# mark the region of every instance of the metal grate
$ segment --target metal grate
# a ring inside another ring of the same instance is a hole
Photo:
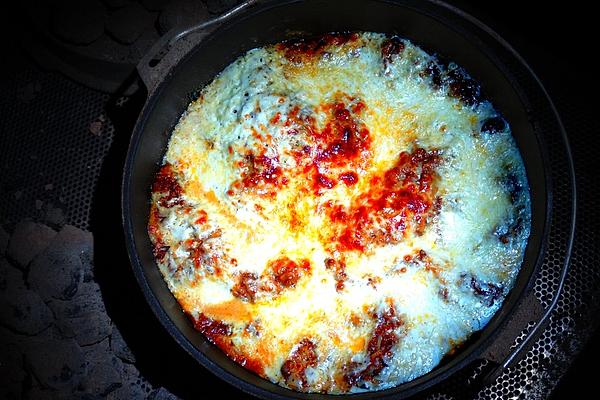
[[[65,222],[83,229],[88,229],[93,195],[104,157],[112,144],[114,128],[103,110],[109,96],[76,84],[55,73],[43,72],[29,67],[1,83],[0,110],[0,147],[2,154],[0,165],[0,220],[12,224],[28,216],[43,220],[53,207],[63,210]]]
[[[10,224],[26,217],[43,218],[50,204],[64,210],[66,222],[85,229],[89,228],[92,201],[105,156],[113,142],[114,128],[104,111],[108,96],[77,85],[54,73],[43,72],[31,68],[23,71],[1,85],[3,95],[0,99],[0,147],[2,156],[0,162],[0,220]],[[597,300],[600,270],[594,267],[600,259],[598,236],[593,224],[600,214],[589,189],[593,185],[591,173],[578,173],[579,201],[578,225],[570,269],[562,295],[549,323],[519,363],[503,373],[493,384],[478,391],[476,397],[482,399],[545,398],[598,324],[592,316],[600,309]],[[570,207],[570,182],[566,166],[567,161],[559,134],[546,126],[551,121],[549,117],[538,120],[539,128],[548,141],[553,172],[554,200],[553,223],[548,251],[542,274],[534,286],[535,295],[545,306],[549,303],[558,282],[559,272],[566,249],[567,224],[560,224]],[[428,398],[434,400],[469,398],[464,392],[465,382],[484,371],[487,363],[483,361],[476,364],[467,372],[459,374],[431,393]],[[569,131],[578,137],[590,136],[598,131],[581,111],[566,102],[559,106]],[[579,171],[591,171],[594,147],[573,140],[576,166]],[[535,83],[528,82],[524,71],[519,75],[518,66],[511,66],[517,73],[516,77],[524,87]],[[535,103],[534,107],[545,107],[549,114],[547,105]],[[155,382],[168,387],[168,382]]]

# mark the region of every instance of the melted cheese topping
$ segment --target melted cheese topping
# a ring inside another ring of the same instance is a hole
[[[339,393],[386,389],[421,376],[436,366],[443,357],[489,321],[512,286],[519,270],[530,229],[530,197],[523,164],[506,122],[482,96],[476,83],[455,64],[444,65],[408,41],[374,33],[338,34],[250,50],[230,65],[201,92],[200,98],[191,103],[174,130],[161,168],[153,188],[149,230],[158,264],[170,289],[199,330],[239,363],[271,381],[299,391]]]

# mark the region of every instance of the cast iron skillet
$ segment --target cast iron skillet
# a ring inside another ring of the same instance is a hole
[[[303,0],[264,1],[250,0],[218,20],[184,32],[167,34],[137,69],[150,93],[133,132],[124,172],[122,206],[126,242],[134,272],[151,308],[176,341],[204,366],[221,378],[240,389],[263,398],[288,398],[319,399],[333,396],[297,393],[266,381],[235,363],[193,328],[164,282],[154,259],[147,229],[151,183],[163,157],[170,134],[182,113],[198,91],[233,60],[249,49],[288,39],[336,31],[371,31],[397,34],[410,40],[430,52],[438,53],[464,67],[481,85],[485,94],[508,120],[525,163],[531,191],[532,207],[532,227],[524,261],[515,285],[501,308],[487,326],[471,338],[455,356],[446,359],[430,373],[389,390],[344,396],[354,398],[396,398],[409,396],[444,380],[474,360],[484,358],[503,368],[515,359],[527,340],[515,349],[509,348],[528,321],[536,322],[534,333],[546,319],[555,301],[545,311],[533,294],[532,282],[539,272],[546,245],[552,202],[548,162],[542,133],[535,131],[533,109],[524,91],[519,87],[506,64],[509,60],[500,58],[490,43],[506,47],[490,30],[474,19],[440,2],[417,0],[349,0],[342,2],[327,0]],[[566,274],[566,260],[561,277]],[[496,377],[500,368],[493,371]]]

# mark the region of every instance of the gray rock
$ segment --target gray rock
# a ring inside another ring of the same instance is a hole
[[[0,256],[4,256],[6,252],[7,249],[10,236],[8,234],[0,224]]]
[[[140,3],[147,9],[151,11],[159,11],[165,8],[170,1],[171,0],[140,0]]]
[[[8,257],[15,261],[21,267],[25,267],[31,260],[48,246],[52,239],[56,236],[56,232],[47,226],[29,221],[22,221],[17,224],[9,242],[7,252]]]
[[[25,377],[25,372],[23,369],[23,356],[20,350],[15,346],[0,341],[0,398],[5,399],[20,399],[22,396],[22,391],[23,381]]]
[[[123,365],[120,359],[111,352],[109,347],[108,339],[99,343],[84,348],[84,355],[88,372],[87,376],[83,379],[80,385],[80,389],[87,394],[104,397],[109,393],[122,386]]]
[[[97,396],[82,392],[75,392],[67,390],[62,391],[54,392],[50,395],[52,400],[102,400],[102,396]],[[48,400],[48,397],[41,397],[40,400]],[[44,396],[48,396],[45,393]]]
[[[2,378],[0,378],[0,399],[7,400],[19,400],[23,398],[22,392],[23,382],[13,382],[11,381],[7,382],[3,382]]]
[[[179,398],[173,394],[163,387],[162,387],[152,392],[148,398],[148,400],[178,400]]]
[[[59,322],[59,327],[65,336],[72,337],[82,346],[95,343],[109,336],[112,329],[110,318],[105,314],[100,314],[96,315],[91,313],[75,318],[65,319]]]
[[[17,288],[25,288],[23,276],[22,272],[18,269],[12,266],[9,262],[4,259],[0,259],[0,294],[6,291],[10,288],[16,289]]]
[[[94,282],[88,282],[82,284],[76,296],[72,299],[68,301],[58,300],[53,300],[48,303],[54,312],[57,318],[75,318],[91,313],[106,314],[106,309],[104,304],[99,286]]]
[[[69,301],[53,300],[49,302],[49,306],[54,312],[56,319],[56,324],[64,337],[74,338],[78,344],[83,346],[96,343],[108,337],[112,332],[112,323],[106,311],[98,285],[92,282],[82,284],[76,296]]]
[[[13,347],[17,350],[23,352],[28,342],[32,337],[22,335],[15,332],[6,327],[0,325],[0,343],[4,344],[4,345]]]
[[[106,339],[92,345],[82,347],[83,354],[86,360],[86,365],[89,365],[106,360],[107,354],[111,354],[110,342],[108,337]]]
[[[28,367],[40,383],[45,387],[56,389],[63,389],[76,388],[87,373],[85,358],[81,349],[73,339],[53,339],[49,338],[47,339],[36,340],[29,344],[26,350],[26,362]]]
[[[103,400],[98,396],[93,396],[84,392],[76,391],[76,388],[67,387],[59,390],[42,386],[33,381],[31,386],[26,384],[26,393],[23,399],[32,400]]]
[[[231,9],[242,2],[241,0],[204,0],[207,6],[210,13],[215,14],[220,14]]]
[[[153,391],[152,385],[140,376],[139,372],[135,366],[131,364],[123,364],[122,386],[107,395],[105,399],[110,400],[139,399],[147,398],[149,394]]]
[[[124,44],[130,44],[134,42],[139,38],[143,31],[152,26],[156,18],[156,15],[146,10],[139,3],[133,3],[114,12],[107,21],[106,26],[107,32],[116,40]]]
[[[36,386],[27,387],[25,392],[23,398],[29,400],[46,400],[50,399],[54,400],[56,396],[56,392],[55,390],[42,387],[39,385],[34,385]]]
[[[85,231],[70,225],[65,225],[58,233],[51,244],[54,247],[58,247],[60,248],[78,255],[83,261],[87,259],[91,261],[93,256],[93,236],[91,232]]]
[[[207,20],[210,16],[207,7],[203,2],[192,0],[172,0],[161,13],[158,20],[159,32],[163,34],[174,28],[178,28],[187,27]]]
[[[93,239],[92,234],[72,226],[66,224],[51,241],[45,251],[38,255],[31,263],[28,281],[32,288],[40,294],[45,301],[52,298],[63,299],[70,299],[75,295],[81,282],[91,280],[93,276],[92,268],[93,246]]]
[[[16,285],[14,286],[7,286],[6,290],[0,292],[0,321],[11,329],[22,334],[34,335],[44,330],[52,323],[53,319],[52,312],[42,300],[38,294],[21,286]]]
[[[104,32],[104,22],[106,14],[104,6],[99,0],[88,0],[84,1],[69,1],[55,9],[53,14],[51,27],[54,34],[60,38],[70,43],[81,45],[89,44],[100,38]]]
[[[131,363],[135,363],[136,360],[134,355],[124,340],[119,330],[115,327],[113,327],[111,336],[110,341],[110,345],[111,349],[116,356],[125,361]]]
[[[157,29],[146,29],[142,34],[131,46],[131,50],[132,54],[136,54],[140,57],[147,53],[152,47],[160,38],[160,36]]]
[[[51,226],[61,229],[60,228],[65,224],[66,220],[63,210],[54,206],[53,204],[47,203],[44,207],[45,214],[44,215],[44,222]]]
[[[58,299],[70,299],[76,294],[80,284],[82,283],[84,274],[82,264],[80,258],[75,254],[63,251],[57,248],[51,248],[35,258],[30,267],[30,271],[28,275],[28,282],[31,288],[39,293],[42,298],[47,301],[53,298]]]
[[[87,282],[93,279],[93,236],[91,232],[85,231],[70,225],[65,225],[58,233],[54,240],[51,242],[51,246],[61,251],[79,255],[82,263],[84,275],[84,281]]]

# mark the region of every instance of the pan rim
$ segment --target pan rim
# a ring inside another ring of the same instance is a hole
[[[285,398],[248,382],[224,369],[203,353],[192,343],[188,340],[171,319],[162,307],[147,280],[143,270],[143,266],[136,251],[131,216],[129,212],[131,184],[131,172],[133,163],[146,122],[155,107],[158,97],[168,83],[168,78],[161,83],[147,101],[136,123],[128,151],[124,171],[122,189],[122,217],[126,238],[128,253],[137,279],[143,292],[153,311],[177,343],[208,369],[232,385],[246,392],[263,397],[278,398]],[[478,357],[483,351],[485,344],[480,344],[477,348],[465,355],[462,361],[441,371],[439,367],[420,377],[389,389],[358,394],[342,395],[346,398],[359,398],[367,394],[383,397],[391,395],[409,395],[425,389],[438,381],[447,379],[450,375],[463,368],[471,360]],[[550,103],[560,127],[560,132],[568,149],[568,143],[562,122],[551,100],[542,84],[529,66],[516,51],[487,26],[465,13],[440,1],[434,0],[428,0],[433,4],[444,7],[477,26],[508,50],[529,70]],[[545,254],[546,237],[551,222],[550,215],[552,208],[551,190],[550,185],[551,181],[546,175],[546,219],[544,223],[544,237],[537,255],[536,266]],[[574,185],[574,174],[572,168],[572,158],[569,149],[568,153]],[[527,287],[531,285],[535,272],[532,271]],[[280,2],[281,7],[298,0]],[[398,2],[387,0],[376,0],[381,2],[398,4]],[[296,396],[304,394],[299,392],[289,391]],[[547,156],[543,155],[544,164],[548,163]],[[500,323],[495,329],[500,330],[504,324]],[[177,70],[176,66],[169,75],[175,74]],[[185,58],[179,62],[178,66],[185,62]],[[545,147],[540,142],[540,150]],[[518,301],[512,306],[517,307]],[[503,322],[508,322],[506,316]],[[536,135],[538,140],[543,139]],[[501,309],[506,308],[504,303]]]

